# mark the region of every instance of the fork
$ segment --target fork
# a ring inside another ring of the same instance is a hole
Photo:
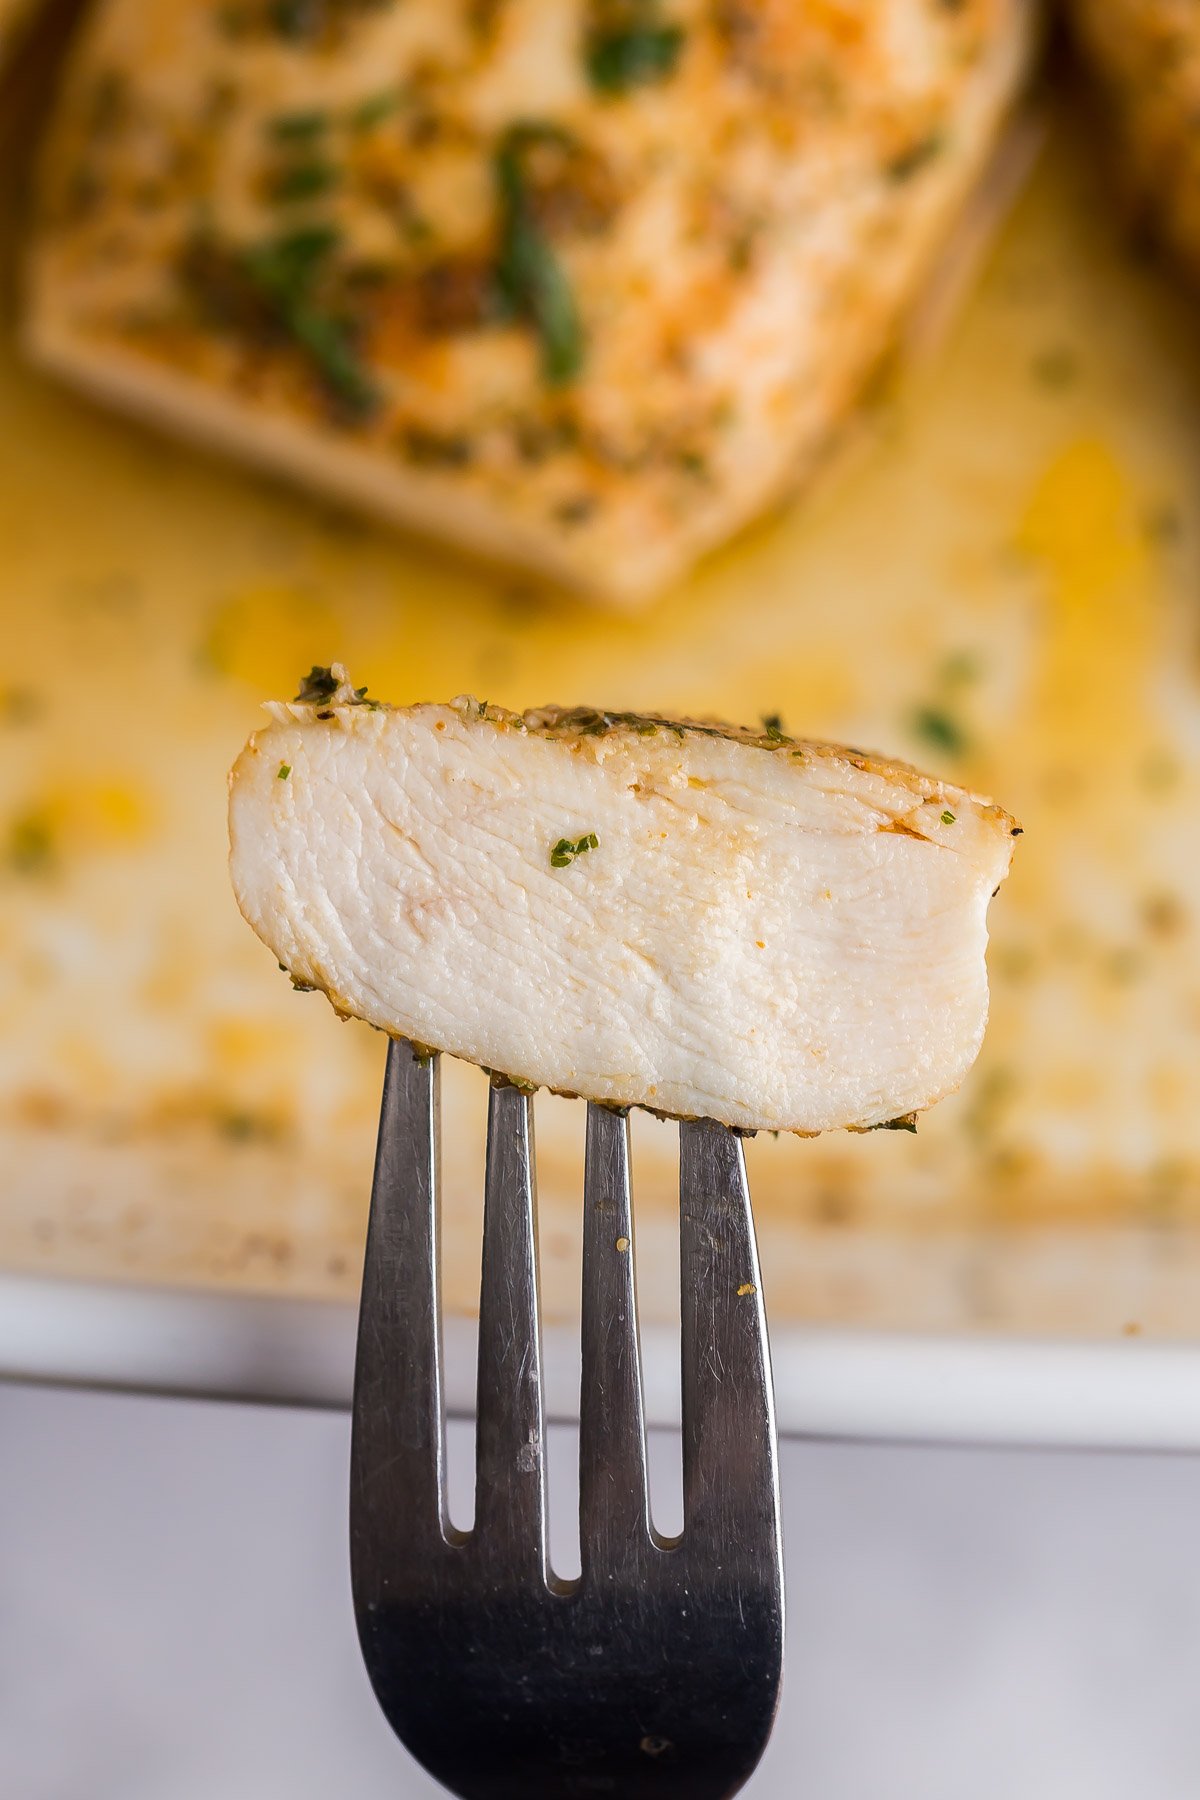
[[[627,1116],[589,1103],[585,1162],[579,1487],[581,1575],[573,1582],[556,1577],[549,1561],[538,1289],[532,1104],[526,1092],[493,1082],[489,1102],[479,1335],[475,1520],[469,1533],[455,1529],[446,1515],[439,1286],[439,1062],[394,1040],[388,1054],[365,1259],[353,1408],[350,1511],[352,1593],[362,1653],[376,1697],[398,1737],[435,1778],[464,1800],[534,1800],[619,1794],[625,1800],[715,1800],[738,1792],[758,1762],[774,1720],[782,1668],[783,1594],[774,1415],[763,1302],[741,1142],[730,1130],[705,1119],[680,1126],[684,1523],[678,1539],[659,1535],[650,1518],[634,1273]]]

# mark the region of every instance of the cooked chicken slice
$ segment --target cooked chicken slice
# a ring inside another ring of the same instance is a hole
[[[270,705],[271,723],[253,736],[231,773],[231,872],[241,911],[297,985],[324,989],[338,1011],[538,1087],[744,1127],[810,1132],[879,1126],[926,1107],[957,1086],[979,1050],[988,1006],[984,957],[988,899],[1007,872],[1017,826],[994,804],[896,763],[767,731],[578,709],[543,708],[519,716],[471,700],[378,709],[335,671],[314,671],[310,699]]]
[[[1078,32],[1101,77],[1111,106],[1123,177],[1133,200],[1195,275],[1200,278],[1200,88],[1200,9],[1193,0],[1070,0]]]
[[[73,66],[49,149],[26,337],[34,357],[102,395],[452,542],[613,598],[636,598],[666,581],[802,479],[888,347],[982,170],[1026,64],[1035,0],[807,0],[507,0],[311,0],[301,7],[262,0],[100,0]]]

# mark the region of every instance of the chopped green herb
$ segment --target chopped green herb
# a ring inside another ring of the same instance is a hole
[[[291,771],[291,765],[285,762],[280,764],[277,774],[277,780],[285,781],[290,777]]]
[[[337,690],[338,682],[330,667],[313,665],[308,675],[302,678],[298,691],[294,698],[296,702],[311,702],[322,704],[330,700]]]
[[[335,697],[339,684],[331,668],[313,665],[309,674],[302,678],[298,692],[294,697],[295,703],[314,703],[322,707]],[[368,690],[365,686],[351,690],[350,698],[341,704],[360,706],[368,710],[381,710],[384,703],[367,697]],[[317,712],[317,718],[329,718],[334,716],[330,709]],[[282,768],[280,778],[286,778]]]
[[[329,285],[329,259],[341,236],[331,224],[313,224],[247,247],[228,244],[204,235],[189,242],[180,264],[180,277],[218,326],[245,336],[258,345],[282,334],[304,351],[315,372],[341,409],[355,417],[366,417],[377,403],[378,395],[355,350],[353,324],[321,303],[320,295]]]
[[[315,159],[286,165],[272,172],[267,183],[267,197],[275,203],[286,204],[313,199],[329,191],[340,179],[339,170],[328,161]]]
[[[961,755],[967,747],[967,737],[955,719],[942,709],[930,706],[920,708],[913,714],[912,725],[913,732],[935,748],[954,756]]]
[[[365,416],[374,409],[378,401],[378,392],[366,373],[352,344],[346,319],[303,308],[295,311],[291,319],[293,337],[308,353],[327,386],[357,416]]]
[[[562,138],[557,127],[520,123],[506,131],[495,154],[494,169],[500,204],[500,245],[495,274],[499,295],[507,314],[532,324],[540,340],[543,377],[554,386],[572,381],[581,369],[584,352],[583,332],[572,290],[551,243],[536,219],[526,180],[525,155],[536,143]]]
[[[341,234],[337,227],[329,224],[316,224],[300,227],[273,239],[256,253],[261,257],[269,256],[272,268],[277,269],[280,277],[294,286],[304,284],[317,273],[319,267],[340,244]]]
[[[784,736],[782,722],[782,716],[777,713],[762,716],[762,722],[764,731],[768,738],[778,742]]]
[[[327,129],[330,115],[323,111],[314,109],[277,115],[268,122],[266,129],[272,138],[283,143],[307,142]]]
[[[941,822],[945,825],[950,825],[956,822],[956,815],[950,809],[944,809],[941,814]]]
[[[614,729],[628,728],[642,735],[651,735],[660,729],[673,732],[682,742],[689,734],[723,740],[739,735],[724,727],[692,721],[685,725],[674,719],[625,711],[603,710],[587,707],[574,707],[557,714],[552,725],[545,727],[560,733],[602,737]]]
[[[378,402],[377,391],[358,357],[348,321],[321,308],[311,296],[320,269],[339,236],[333,227],[315,226],[306,230],[290,233],[244,252],[243,267],[259,294],[294,341],[306,351],[320,377],[339,402],[359,417],[369,414]]]
[[[559,868],[569,866],[577,856],[599,847],[598,835],[593,831],[573,841],[565,837],[559,839],[550,851],[550,863],[552,867]]]
[[[281,1128],[278,1121],[266,1115],[238,1109],[218,1107],[215,1122],[218,1131],[233,1143],[248,1143],[258,1141],[271,1141],[281,1136]]]
[[[886,166],[886,175],[893,182],[901,183],[910,179],[938,157],[946,146],[943,133],[933,132],[923,139],[917,141],[893,158]]]
[[[394,114],[403,102],[399,90],[385,90],[365,99],[353,108],[348,115],[347,122],[351,129],[358,131],[370,130]]]
[[[868,1129],[874,1130],[903,1131],[916,1134],[917,1128],[918,1115],[914,1112],[881,1123]]]
[[[684,31],[680,25],[654,22],[650,6],[639,9],[648,16],[625,23],[595,26],[586,35],[584,57],[589,81],[594,88],[605,94],[621,94],[638,87],[663,82],[674,73],[684,42]]]

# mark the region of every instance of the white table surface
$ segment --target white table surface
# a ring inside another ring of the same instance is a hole
[[[1200,1792],[1200,1459],[788,1443],[782,1452],[789,1577],[789,1676],[780,1726],[751,1790],[758,1800],[1191,1800]],[[358,1659],[346,1589],[345,1500],[348,1422],[345,1416],[0,1386],[0,1796],[13,1800],[418,1800],[438,1792],[399,1750],[376,1710]],[[469,1465],[469,1431],[454,1426],[451,1447],[460,1484]],[[656,1440],[657,1470],[668,1472],[676,1441]],[[558,1434],[558,1464],[570,1457],[569,1436]]]

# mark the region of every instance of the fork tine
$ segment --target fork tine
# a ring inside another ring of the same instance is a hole
[[[650,1543],[644,1414],[637,1317],[629,1175],[629,1119],[604,1107],[588,1104],[585,1158],[580,1443],[580,1543],[583,1580],[602,1569],[611,1576],[627,1568]]]
[[[778,1530],[778,1500],[773,1403],[763,1298],[742,1145],[734,1132],[707,1119],[682,1124],[680,1150],[684,1542],[698,1535],[730,1545],[766,1540]]]
[[[478,1362],[476,1509],[474,1533],[480,1552],[514,1576],[547,1575],[547,1533],[532,1114],[530,1096],[514,1087],[492,1085],[489,1104]]]
[[[382,1599],[392,1597],[402,1571],[412,1564],[410,1545],[428,1555],[444,1540],[444,1430],[438,1278],[438,1157],[440,1080],[437,1058],[420,1058],[406,1042],[392,1041],[388,1051],[364,1267],[355,1377],[351,1463],[351,1547],[356,1579]]]

